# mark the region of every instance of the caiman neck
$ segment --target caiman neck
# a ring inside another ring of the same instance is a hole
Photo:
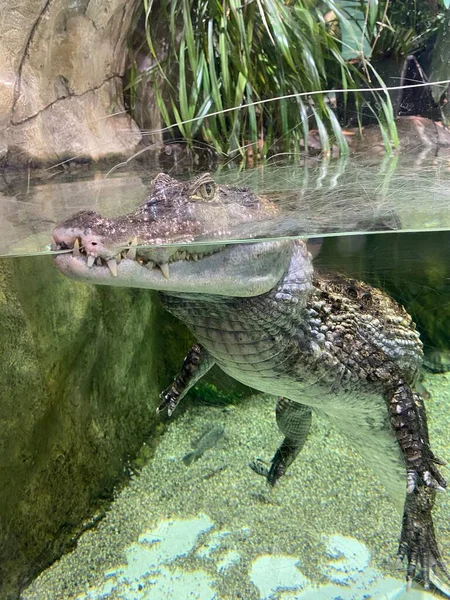
[[[199,287],[192,291],[185,289],[181,291],[163,290],[163,296],[182,298],[189,300],[212,302],[226,302],[228,298],[248,298],[260,296],[264,294],[291,307],[296,312],[293,307],[300,309],[304,307],[313,288],[313,269],[311,257],[304,242],[299,240],[280,240],[276,248],[272,246],[273,242],[251,244],[252,254],[249,253],[250,245],[235,246],[236,250],[245,254],[245,261],[237,261],[240,268],[235,271],[230,271],[230,265],[225,269],[226,277],[217,282],[217,287],[210,292],[205,292],[206,288],[203,281],[201,292]],[[242,269],[244,262],[246,266],[245,271]]]

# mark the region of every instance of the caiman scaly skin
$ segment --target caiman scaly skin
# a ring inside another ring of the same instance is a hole
[[[274,485],[300,452],[308,435],[313,412],[327,417],[348,439],[378,475],[404,512],[398,555],[407,562],[407,580],[410,584],[419,565],[425,588],[431,580],[448,595],[450,587],[437,576],[438,571],[449,577],[438,550],[432,519],[436,491],[447,486],[436,465],[444,464],[431,451],[423,399],[414,388],[422,362],[422,346],[413,322],[405,310],[384,293],[364,283],[328,273],[314,272],[306,245],[301,241],[284,240],[246,244],[223,244],[239,225],[271,218],[277,208],[247,189],[217,185],[208,174],[184,184],[163,174],[156,176],[148,201],[134,214],[108,220],[93,212],[80,213],[60,224],[53,232],[54,250],[68,250],[54,258],[59,269],[71,278],[98,284],[141,287],[159,290],[165,307],[189,326],[198,341],[189,352],[178,375],[163,394],[160,409],[172,413],[189,388],[215,364],[242,383],[278,397],[275,418],[285,438],[273,457],[270,469],[255,461],[251,467]],[[198,244],[207,238],[208,246]],[[189,241],[189,246],[175,246]]]

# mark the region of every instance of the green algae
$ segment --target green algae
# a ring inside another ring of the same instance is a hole
[[[2,598],[16,598],[21,587],[74,543],[77,534],[113,495],[114,486],[124,477],[126,461],[137,453],[143,442],[157,436],[155,408],[162,370],[156,346],[158,307],[148,292],[106,289],[73,284],[55,270],[49,257],[0,260],[0,416],[2,427],[0,442],[0,574]]]

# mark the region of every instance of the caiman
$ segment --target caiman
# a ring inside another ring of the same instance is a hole
[[[307,438],[314,412],[328,418],[375,471],[403,512],[398,555],[405,560],[408,586],[419,571],[425,588],[432,582],[447,595],[449,575],[438,548],[431,514],[437,491],[447,487],[437,465],[446,464],[431,451],[423,398],[414,387],[422,364],[422,344],[411,318],[401,306],[381,291],[362,282],[331,273],[315,271],[305,241],[286,239],[253,242],[227,243],[236,227],[268,219],[278,211],[274,203],[246,188],[218,185],[208,173],[186,183],[160,173],[154,180],[147,201],[134,213],[109,220],[92,211],[80,212],[57,226],[53,232],[53,249],[63,251],[55,256],[56,267],[64,274],[85,283],[157,289],[166,308],[188,326],[198,341],[189,351],[178,375],[163,393],[159,409],[171,414],[186,392],[215,364],[235,379],[251,387],[276,396],[276,420],[284,438],[267,469],[257,462],[252,465],[273,486],[297,457]]]

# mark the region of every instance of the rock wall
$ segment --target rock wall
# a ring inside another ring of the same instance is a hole
[[[123,477],[126,458],[135,456],[144,441],[151,446],[155,442],[160,424],[156,420],[155,409],[159,392],[168,382],[158,345],[159,304],[156,298],[147,291],[77,285],[57,272],[49,256],[0,259],[0,598],[16,599],[20,589],[38,572],[57,558],[74,539],[85,519],[88,525],[95,506],[100,507],[102,498],[110,498],[114,485]]]
[[[132,154],[141,138],[138,128],[124,110],[122,94],[122,77],[125,66],[127,36],[139,0],[4,0],[0,5],[0,156],[13,163],[24,162],[38,163],[55,162],[72,157],[95,160]]]

